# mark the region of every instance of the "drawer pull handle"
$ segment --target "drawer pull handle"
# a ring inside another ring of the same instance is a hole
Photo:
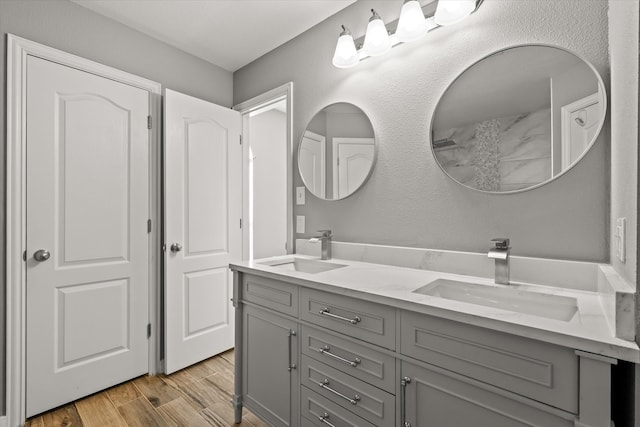
[[[357,405],[357,403],[361,400],[360,396],[356,394],[353,398],[351,398],[337,391],[330,387],[329,386],[330,383],[328,379],[325,378],[324,380],[318,383],[319,386],[336,395],[346,400],[353,405]]]
[[[334,314],[331,313],[329,308],[325,307],[319,311],[319,315],[324,315],[335,319],[345,321],[351,324],[356,324],[360,322],[361,322],[361,318],[358,316],[356,316],[352,319],[341,316]]]
[[[330,352],[330,348],[327,344],[325,346],[317,350],[319,353],[324,354],[333,358],[349,365],[353,367],[355,367],[361,363],[361,359],[357,357],[352,361],[341,357]]]
[[[323,415],[318,417],[320,421],[327,425],[331,427],[336,427],[332,423],[328,421],[329,417],[330,417],[328,413],[326,411]]]
[[[412,427],[411,423],[407,421],[406,410],[406,388],[411,382],[411,378],[406,376],[401,379],[401,419],[403,427]]]
[[[288,334],[288,352],[289,356],[288,365],[288,369],[287,369],[289,372],[297,368],[296,364],[292,362],[292,338],[296,336],[296,331],[292,330],[290,330]]]

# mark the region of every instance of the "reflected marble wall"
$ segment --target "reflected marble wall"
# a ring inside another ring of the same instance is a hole
[[[486,191],[512,191],[528,187],[545,181],[551,178],[551,112],[549,107],[537,111],[487,120],[457,127],[434,134],[434,151],[437,158],[447,173],[456,180],[470,187]]]

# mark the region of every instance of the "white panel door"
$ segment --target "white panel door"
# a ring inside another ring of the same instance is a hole
[[[170,373],[231,348],[234,344],[232,293],[232,276],[227,264],[233,260],[242,260],[242,235],[240,225],[242,206],[242,152],[240,142],[241,117],[236,111],[176,92],[167,89],[165,96],[165,244],[165,372]]]
[[[369,174],[373,162],[374,152],[374,138],[334,138],[333,141],[334,164],[333,168],[334,174],[334,198],[344,198],[356,191],[362,184]]]
[[[307,131],[305,131],[299,149],[299,168],[304,182],[311,192],[318,197],[326,198],[326,175],[325,168],[326,156],[325,143],[326,139],[324,136]]]
[[[27,166],[26,209],[27,213],[26,350],[26,415],[31,416],[148,372],[148,304],[149,238],[147,232],[149,212],[149,133],[147,126],[149,95],[146,91],[88,73],[30,56],[27,63]]]

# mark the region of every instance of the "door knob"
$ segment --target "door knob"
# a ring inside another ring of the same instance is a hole
[[[178,243],[173,243],[170,247],[171,252],[176,253],[181,251],[182,250],[182,246]]]
[[[33,257],[36,261],[41,262],[47,261],[50,257],[50,252],[46,250],[42,249],[40,249],[34,253]]]

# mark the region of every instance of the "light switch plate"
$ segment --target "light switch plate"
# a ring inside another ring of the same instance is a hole
[[[302,186],[300,187],[296,187],[296,205],[304,205],[305,203],[305,188],[306,187]]]
[[[620,262],[625,263],[626,261],[626,218],[618,218],[616,221],[615,237],[616,251],[616,256]]]
[[[301,233],[305,233],[305,216],[299,215],[297,216],[296,217],[296,233],[303,234]]]

